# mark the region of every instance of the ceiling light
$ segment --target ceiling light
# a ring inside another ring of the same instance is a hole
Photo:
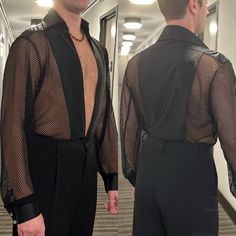
[[[141,19],[139,18],[126,18],[125,21],[124,26],[128,29],[140,29],[142,26]]]
[[[122,44],[122,46],[126,46],[129,47],[133,46],[133,42],[131,41],[123,41]]]
[[[46,7],[53,7],[53,1],[51,0],[36,0],[36,2],[39,6]]]
[[[123,39],[128,41],[132,41],[136,39],[136,35],[135,34],[131,32],[132,33],[124,33],[123,35]]]
[[[157,1],[155,0],[129,0],[131,3],[141,5],[150,5],[154,3],[155,2]]]
[[[121,55],[123,56],[127,56],[129,53],[131,48],[127,46],[122,46],[121,49]]]

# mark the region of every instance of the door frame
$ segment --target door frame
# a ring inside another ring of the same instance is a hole
[[[116,30],[115,37],[114,50],[114,54],[109,56],[111,57],[109,58],[113,57],[112,64],[111,66],[110,63],[109,61],[109,70],[112,74],[112,78],[110,78],[110,94],[111,98],[113,98],[114,84],[114,80],[115,76],[114,71],[115,73],[116,56],[117,50],[116,51],[117,45],[118,27],[118,17],[119,19],[118,12],[118,6],[116,6],[108,12],[102,16],[100,18],[100,33],[99,40],[104,46],[106,45],[107,27],[107,22],[112,19],[116,17]]]

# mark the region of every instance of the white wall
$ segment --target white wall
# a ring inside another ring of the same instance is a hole
[[[9,47],[13,41],[13,37],[12,32],[10,28],[9,23],[6,17],[6,16],[2,3],[2,1],[0,0],[0,40],[3,39],[3,42],[0,42],[0,103],[1,105],[2,91],[3,77],[6,60],[9,52]]]
[[[91,35],[97,39],[99,39],[100,29],[100,18],[118,5],[118,0],[104,0],[99,3],[93,8],[89,11],[84,14],[83,17],[85,19],[90,23],[90,31]],[[117,46],[116,51],[116,56],[114,74],[114,83],[113,100],[113,104],[116,122],[118,125],[119,123],[119,110],[118,91],[118,43],[116,43]]]
[[[236,19],[236,0],[219,0],[219,10],[218,33],[218,46],[217,50],[222,53],[230,59],[236,71],[236,29],[235,25]],[[232,195],[229,190],[228,176],[227,171],[227,167],[219,142],[218,142],[215,148],[215,160],[218,172],[218,176],[219,188],[221,192],[230,203],[236,211],[236,199]]]
[[[10,28],[8,20],[7,20],[5,12],[3,8],[2,1],[0,0],[0,41],[3,36],[3,43],[0,43],[0,107],[1,109],[2,91],[3,79],[4,69],[6,61],[9,51],[9,45],[11,45],[13,38],[12,32]],[[0,162],[0,171],[1,169],[1,161]],[[0,158],[1,159],[1,156]]]

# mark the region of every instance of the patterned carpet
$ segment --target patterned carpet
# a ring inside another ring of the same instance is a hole
[[[119,235],[124,236],[131,236],[132,218],[133,205],[133,201],[131,195],[131,188],[127,181],[120,174],[119,181],[119,185],[122,186],[119,194],[120,200],[119,210],[119,214],[114,216],[108,214],[104,208],[104,204],[108,198],[104,192],[104,188],[100,176],[98,182],[98,190],[97,213],[95,223],[94,233],[93,236],[115,236]],[[220,232],[219,236],[236,236],[236,227],[229,218],[221,206],[220,206]],[[8,216],[2,206],[2,204],[0,201],[0,236],[11,236],[11,222]]]

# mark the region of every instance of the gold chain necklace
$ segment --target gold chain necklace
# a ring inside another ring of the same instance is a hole
[[[85,36],[85,35],[84,33],[81,29],[82,37],[81,39],[76,37],[69,32],[70,36],[75,40],[79,42],[82,42],[84,40]]]

